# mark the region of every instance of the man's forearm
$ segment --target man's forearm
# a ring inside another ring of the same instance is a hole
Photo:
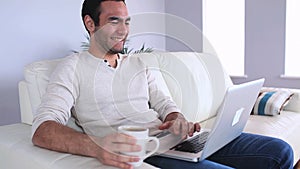
[[[97,156],[97,151],[99,150],[99,146],[93,141],[91,137],[85,134],[76,131],[66,126],[65,126],[53,121],[47,121],[43,123],[42,123],[36,131],[33,136],[32,141],[34,145],[44,148],[56,151],[63,152],[64,152],[86,156],[95,157]]]

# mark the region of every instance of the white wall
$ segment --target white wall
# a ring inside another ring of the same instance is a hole
[[[81,21],[81,5],[84,0],[52,0],[48,1],[32,0],[2,0],[0,3],[0,22],[1,20],[0,35],[1,39],[0,44],[1,59],[0,64],[0,125],[15,123],[20,121],[20,114],[18,98],[18,91],[17,84],[23,77],[23,67],[28,64],[34,61],[46,59],[62,57],[71,53],[71,50],[80,50],[81,41],[85,41],[85,36],[86,32]],[[139,0],[126,0],[130,14],[139,15],[145,12],[157,12],[159,13],[164,11],[164,0],[143,0],[143,3]],[[131,38],[130,45],[134,48],[139,48],[145,42],[146,46],[164,50],[165,46],[165,39],[159,36],[145,33]],[[145,25],[139,21],[136,23],[133,22],[132,26],[139,25]],[[152,23],[150,27],[159,27],[162,25]]]
[[[85,32],[81,22],[80,12],[82,0],[53,0],[49,1],[31,0],[5,0],[0,2],[0,18],[1,22],[0,33],[1,40],[0,45],[1,52],[0,73],[0,125],[14,123],[20,121],[17,84],[19,80],[23,79],[23,67],[27,64],[38,60],[62,57],[71,53],[71,50],[76,50],[80,49],[81,41],[85,40],[84,36]]]
[[[202,52],[202,0],[190,0],[185,2],[181,0],[172,0],[170,1],[166,1],[165,4],[166,8],[165,9],[166,13],[170,14],[166,20],[166,36],[167,34],[166,43],[166,50],[171,51],[193,51]]]
[[[154,49],[154,50],[158,50],[165,51],[165,18],[161,16],[163,16],[165,12],[165,0],[127,0],[126,3],[130,14],[132,18],[130,36],[129,34],[128,40],[129,48],[139,49],[144,42],[146,47],[150,47]]]

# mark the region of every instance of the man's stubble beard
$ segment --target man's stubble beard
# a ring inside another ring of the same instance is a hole
[[[99,50],[103,50],[105,52],[109,54],[115,54],[122,53],[124,49],[125,43],[123,43],[121,49],[115,49],[114,46],[115,44],[110,45],[109,42],[106,41],[101,39],[101,37],[98,38],[100,39],[96,38],[96,43]]]
[[[115,50],[113,47],[109,49],[107,53],[110,54],[115,54],[122,53],[124,49],[124,43],[123,46],[121,50]]]

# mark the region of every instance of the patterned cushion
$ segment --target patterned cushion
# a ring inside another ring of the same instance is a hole
[[[280,113],[282,109],[287,103],[292,96],[293,94],[293,92],[287,89],[277,88],[271,88],[263,87],[260,92],[252,111],[252,114],[259,115],[269,115],[271,116],[280,114]]]

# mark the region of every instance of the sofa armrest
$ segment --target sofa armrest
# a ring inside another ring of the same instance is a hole
[[[32,122],[33,118],[31,105],[28,90],[25,81],[20,81],[18,85],[19,91],[19,102],[20,106],[21,118],[22,123],[23,123],[27,124],[32,125]]]
[[[299,112],[300,114],[300,89],[289,89],[291,90],[295,93],[294,94],[291,98],[289,102],[283,109],[283,110],[288,111]]]

